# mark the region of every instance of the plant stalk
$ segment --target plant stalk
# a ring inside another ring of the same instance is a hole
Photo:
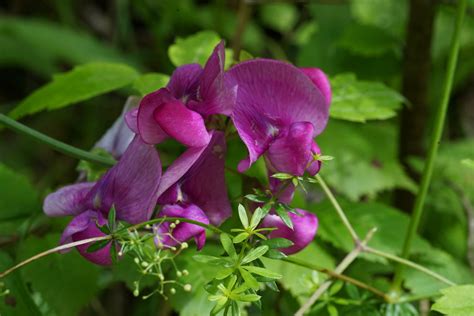
[[[436,114],[434,128],[431,139],[427,159],[424,168],[420,187],[416,198],[408,231],[405,237],[401,258],[408,258],[412,244],[418,229],[426,197],[430,184],[436,157],[443,130],[444,123],[449,102],[450,93],[451,93],[460,45],[460,32],[466,9],[467,0],[459,0],[456,18],[456,22],[454,34],[452,40],[450,53],[447,67],[444,87],[442,97]],[[400,290],[403,279],[404,265],[398,265],[395,272],[395,276],[392,285],[392,289],[396,291]]]

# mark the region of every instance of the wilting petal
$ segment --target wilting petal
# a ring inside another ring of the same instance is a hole
[[[64,231],[61,238],[61,244],[83,240],[96,237],[104,236],[106,235],[97,228],[96,223],[97,223],[101,226],[107,223],[107,221],[100,212],[91,211],[89,210],[75,217],[68,225]],[[89,244],[80,245],[76,247],[81,255],[88,260],[99,265],[110,265],[112,262],[110,255],[110,244],[100,250],[90,253],[86,251],[93,243],[87,243]]]
[[[176,100],[165,87],[145,96],[140,103],[137,116],[137,128],[141,137],[145,143],[152,144],[157,144],[165,140],[168,136],[159,126],[154,117],[155,110],[164,104]],[[134,125],[133,122],[133,111],[127,118],[128,125],[133,130]]]
[[[90,195],[91,207],[98,209],[107,214],[113,204],[117,212],[117,218],[128,222],[134,224],[149,220],[157,201],[157,191],[161,176],[161,163],[158,154],[154,146],[145,144],[137,135],[132,142],[118,163],[103,176],[92,190]]]
[[[328,78],[324,72],[321,69],[317,68],[300,68],[300,70],[306,74],[316,86],[320,91],[323,95],[326,101],[327,106],[329,107],[330,103],[331,103],[332,95],[330,83]]]
[[[199,159],[193,166],[185,176],[181,189],[186,196],[187,201],[200,207],[205,213],[212,224],[219,225],[231,215],[231,206],[228,198],[227,187],[225,181],[225,160],[226,146],[224,133],[219,131],[214,131],[211,141]]]
[[[157,108],[154,113],[154,117],[156,121],[165,132],[171,137],[183,144],[190,147],[199,147],[207,145],[210,139],[209,133],[207,131],[203,117],[198,113],[187,108],[184,104],[177,100],[175,100],[164,104]]]
[[[48,195],[45,199],[43,205],[43,210],[47,216],[61,216],[76,215],[86,210],[87,207],[84,201],[85,201],[86,197],[96,183],[90,182],[85,182],[66,186]]]
[[[133,113],[127,114],[134,108],[136,108],[140,100],[139,98],[132,96],[127,99],[127,100],[122,112],[120,116],[95,145],[94,147],[99,147],[104,149],[113,155],[117,159],[121,157],[134,137],[134,132],[136,132],[136,118],[133,122]],[[128,115],[130,123],[126,123],[126,116]],[[126,125],[131,124],[134,129],[131,129]]]
[[[190,101],[188,106],[201,114],[205,117],[212,114],[219,114],[230,115],[232,111],[234,101],[232,95],[232,91],[225,86],[224,77],[225,54],[224,41],[221,41],[215,48],[208,60],[203,71],[196,101]]]
[[[328,109],[325,98],[319,90],[305,74],[297,68],[284,62],[262,59],[256,59],[238,64],[227,72],[226,79],[229,88],[236,91],[236,102],[232,115],[234,123],[241,138],[249,149],[249,165],[253,163],[267,148],[272,139],[296,122],[309,122],[314,126],[313,137],[319,134],[325,128],[328,118]]]
[[[203,71],[202,67],[198,64],[188,64],[176,68],[171,77],[167,87],[172,94],[176,99],[180,99],[184,104],[186,100],[196,98],[198,88],[201,76]]]
[[[175,246],[194,237],[195,239],[198,250],[199,250],[205,245],[205,228],[197,225],[184,222],[177,224],[175,228],[171,230],[169,222],[164,222],[156,227],[156,231],[155,244],[160,248],[160,243],[169,246]],[[209,224],[209,220],[202,210],[195,205],[190,205],[183,207],[176,204],[174,205],[165,205],[158,215],[158,218],[163,217],[177,217],[184,218],[200,222],[205,224]],[[169,236],[170,233],[172,237]]]
[[[313,125],[308,122],[293,123],[286,135],[279,136],[270,146],[266,154],[267,159],[270,165],[268,169],[278,172],[287,173],[298,176],[302,176],[312,160],[313,159],[311,149],[313,142],[312,136],[313,134]]]
[[[318,220],[315,214],[300,209],[296,209],[299,215],[288,213],[293,224],[293,230],[286,226],[279,216],[270,214],[265,217],[262,224],[263,227],[276,227],[277,229],[271,232],[268,237],[271,238],[285,238],[292,241],[295,244],[291,247],[279,249],[286,254],[293,254],[305,248],[313,239],[316,233],[318,226]]]
[[[316,174],[320,171],[321,165],[322,164],[320,160],[314,160],[314,158],[312,162],[310,165],[307,170],[309,174],[314,176]],[[320,155],[321,153],[321,151],[319,147],[316,143],[317,142],[313,142],[312,145],[311,149],[312,155]]]

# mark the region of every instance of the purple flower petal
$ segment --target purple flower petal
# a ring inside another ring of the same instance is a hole
[[[273,171],[287,173],[299,176],[302,176],[312,160],[313,160],[311,149],[313,142],[312,136],[313,134],[313,125],[308,122],[299,122],[291,125],[289,131],[284,135],[280,136],[273,142],[271,144],[266,154],[267,160],[269,163],[269,169]]]
[[[66,186],[48,195],[45,199],[43,205],[43,209],[46,215],[51,217],[62,216],[77,215],[84,211],[87,207],[84,202],[88,194],[96,183],[90,182],[86,182]]]
[[[287,204],[291,203],[293,199],[295,190],[295,186],[291,183],[287,184],[280,180],[275,178],[271,177],[271,174],[269,174],[269,179],[270,189],[273,194],[278,194],[278,201]]]
[[[186,100],[196,98],[196,96],[201,76],[203,72],[202,67],[198,64],[188,64],[176,68],[171,77],[169,82],[167,86],[168,89],[176,99],[180,99],[184,104]]]
[[[156,226],[156,231],[155,244],[160,248],[160,243],[169,246],[175,246],[194,237],[195,239],[198,250],[202,249],[205,243],[205,228],[197,225],[184,222],[178,223],[174,229],[170,230],[170,223],[166,222]],[[176,204],[174,205],[165,205],[158,215],[158,218],[163,217],[177,217],[184,218],[200,222],[205,224],[209,224],[209,220],[203,211],[195,205],[189,205],[185,207]],[[172,237],[169,234],[171,233]]]
[[[321,69],[317,68],[300,68],[301,71],[307,75],[316,86],[323,95],[326,101],[327,107],[329,107],[330,103],[331,103],[332,95],[330,83],[328,78],[324,72]]]
[[[74,218],[65,229],[62,235],[60,243],[63,244],[74,241],[74,242],[96,237],[104,236],[106,235],[97,228],[96,223],[102,226],[107,223],[107,221],[100,212],[90,211],[90,210],[82,213]],[[100,250],[90,253],[86,251],[92,243],[81,245],[76,247],[79,252],[83,257],[92,262],[99,265],[110,265],[112,262],[110,255],[110,244]]]
[[[134,137],[134,131],[128,127],[125,118],[127,116],[129,116],[130,124],[137,123],[130,119],[134,116],[129,113],[131,109],[136,108],[140,100],[139,98],[133,96],[128,98],[122,112],[120,116],[95,145],[94,147],[99,147],[104,149],[113,155],[117,159],[121,157]]]
[[[153,146],[145,144],[137,135],[132,142],[118,163],[106,173],[93,189],[89,196],[92,208],[99,209],[106,214],[114,204],[115,206],[118,219],[127,221],[132,224],[138,223],[149,220],[156,204],[158,187],[161,176],[161,165],[158,153]]]
[[[268,237],[271,238],[285,238],[292,241],[294,245],[286,248],[280,249],[282,252],[289,255],[300,251],[306,247],[314,238],[318,227],[318,219],[314,214],[304,210],[296,209],[299,215],[288,213],[293,224],[293,230],[286,226],[280,218],[279,216],[270,214],[265,217],[262,224],[263,227],[276,227],[277,229],[271,232]]]
[[[313,160],[313,161],[307,169],[307,170],[309,174],[314,176],[316,174],[320,171],[322,163],[320,160]],[[311,148],[312,155],[318,154],[319,156],[321,153],[321,151],[319,147],[316,143],[317,142],[313,142]]]
[[[219,225],[231,215],[231,209],[230,202],[228,198],[227,187],[225,181],[225,160],[226,146],[224,133],[219,131],[214,131],[211,141],[199,159],[193,166],[185,176],[181,188],[189,202],[197,205],[204,211],[212,224]]]
[[[135,133],[135,134],[139,134],[138,125],[138,108],[136,108],[129,110],[125,115],[125,121],[129,129]]]
[[[177,100],[173,100],[158,107],[154,112],[154,116],[155,120],[166,134],[183,144],[190,147],[199,147],[207,145],[209,143],[210,137],[205,125],[203,117],[198,113],[187,108],[184,104]]]
[[[168,136],[157,123],[154,117],[155,110],[164,104],[176,100],[165,87],[145,96],[140,103],[137,116],[137,128],[141,137],[145,143],[152,144],[157,144],[165,140]],[[128,125],[133,130],[134,125],[133,120],[133,111],[127,118]]]
[[[205,66],[202,75],[197,97],[197,101],[191,100],[189,103],[189,107],[203,115],[205,117],[212,114],[219,114],[230,115],[232,111],[234,101],[231,91],[225,87],[224,76],[225,52],[224,41],[221,41],[214,49]]]
[[[297,68],[289,64],[278,61],[263,59],[255,59],[236,65],[227,72],[226,79],[229,90],[236,90],[236,103],[232,115],[234,123],[241,138],[249,149],[249,158],[247,162],[242,162],[239,169],[243,170],[257,160],[259,156],[265,152],[273,139],[277,137],[279,133],[289,128],[293,123],[302,122],[309,122],[314,126],[313,137],[319,134],[324,128],[328,119],[328,109],[324,96],[306,75]]]

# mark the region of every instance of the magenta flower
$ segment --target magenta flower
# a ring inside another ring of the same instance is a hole
[[[219,114],[230,115],[232,110],[233,98],[231,93],[224,84],[224,66],[225,56],[224,43],[220,42],[214,50],[203,69],[199,64],[190,64],[179,67],[174,71],[166,88],[160,89],[144,97],[138,109],[130,112],[127,116],[127,122],[131,129],[138,133],[146,143],[157,144],[170,137],[189,147],[197,147],[206,146],[211,140],[204,121],[212,114]]]
[[[104,224],[111,207],[115,206],[117,219],[133,224],[149,220],[156,204],[158,187],[161,176],[161,165],[158,154],[154,147],[144,144],[138,136],[136,136],[117,164],[113,167],[96,183],[82,183],[66,186],[47,196],[44,202],[43,209],[47,216],[75,216],[66,228],[61,238],[61,243],[65,243],[104,235],[96,226],[96,222],[100,225]],[[110,258],[106,248],[92,253],[86,253],[87,245],[77,247],[80,253],[87,259],[98,264],[110,264]]]
[[[170,247],[177,246],[194,237],[198,251],[204,246],[206,239],[205,228],[198,225],[182,222],[175,224],[173,229],[172,224],[168,222],[164,222],[155,226],[155,243],[160,249],[164,246]],[[177,217],[184,218],[200,222],[204,224],[209,224],[209,220],[203,211],[195,205],[182,206],[175,204],[173,205],[166,205],[160,212],[158,218],[163,217]]]
[[[169,166],[163,175],[158,191],[159,198],[157,203],[163,205],[172,204],[195,205],[203,211],[211,223],[215,225],[219,225],[232,214],[225,181],[225,160],[226,146],[224,133],[219,131],[210,131],[211,139],[207,146],[190,148]]]
[[[233,122],[241,138],[248,148],[249,157],[239,163],[238,169],[242,172],[248,169],[260,156],[265,155],[267,166],[271,172],[282,172],[302,176],[306,170],[314,175],[317,171],[319,162],[315,160],[313,156],[318,150],[313,138],[322,132],[326,125],[328,118],[329,103],[331,98],[328,80],[321,70],[313,69],[305,69],[301,70],[289,64],[278,61],[262,59],[256,59],[238,64],[227,72],[226,82],[230,90],[236,92],[236,101],[232,115]]]
[[[293,229],[289,228],[281,219],[279,216],[270,214],[265,217],[262,223],[262,227],[276,227],[277,229],[271,232],[268,236],[270,238],[285,238],[292,241],[294,244],[287,248],[279,249],[284,253],[289,255],[300,251],[306,247],[313,239],[316,233],[318,226],[318,219],[314,214],[304,210],[296,209],[297,214],[289,213],[289,216],[293,224]]]

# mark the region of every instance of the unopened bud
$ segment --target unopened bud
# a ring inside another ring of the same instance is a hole
[[[173,230],[176,226],[176,224],[172,223],[170,225],[171,230],[172,228]]]
[[[169,248],[173,251],[177,251],[177,248],[173,246],[174,247]]]
[[[176,273],[178,277],[181,277],[183,275],[181,271],[177,271]]]
[[[184,276],[188,276],[189,275],[189,271],[185,269],[183,270],[182,271],[182,272]]]
[[[162,282],[164,279],[164,275],[163,274],[159,274],[158,277]]]
[[[175,223],[177,225],[181,222],[178,220],[176,220]]]
[[[137,258],[134,258],[134,262],[137,264],[141,263],[140,262],[139,258],[135,257]]]
[[[192,285],[190,284],[185,284],[183,288],[185,290],[183,291],[190,292],[192,289]]]
[[[143,261],[141,264],[144,268],[145,267],[149,266],[148,262]]]
[[[152,228],[148,223],[146,226],[145,224],[145,229],[151,229]]]
[[[133,295],[136,297],[140,296],[139,295],[139,291],[140,290],[136,289],[133,291]]]
[[[181,249],[185,249],[189,247],[189,246],[187,242],[183,242],[181,245]]]
[[[175,293],[176,295],[176,289],[175,288],[171,288],[170,291],[170,293],[174,295]]]

